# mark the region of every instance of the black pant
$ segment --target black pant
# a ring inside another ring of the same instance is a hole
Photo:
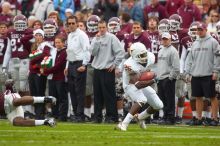
[[[35,73],[30,73],[29,76],[28,81],[29,79],[29,84],[30,92],[31,96],[45,96],[45,94],[47,78],[46,76],[42,76]],[[36,114],[35,118],[38,119],[44,119],[45,108],[44,104],[38,103],[34,105],[35,107],[35,114]]]
[[[52,109],[53,116],[57,118],[59,117],[61,119],[66,120],[67,116],[68,108],[68,97],[66,89],[66,85],[65,81],[60,80],[62,81],[57,80],[59,81],[53,80],[49,80],[49,94],[50,96],[54,96],[57,99],[55,107],[54,105]]]
[[[105,105],[106,109],[106,119],[117,121],[117,109],[116,105],[117,99],[116,100],[115,82],[115,75],[114,71],[110,72],[109,72],[106,70],[99,70],[95,69],[94,72],[93,82],[94,92],[94,102],[95,118],[100,121],[102,118],[102,110]]]
[[[158,84],[158,94],[160,98],[164,104],[164,109],[163,107],[164,113],[164,118],[168,120],[171,120],[171,122],[174,122],[175,118],[175,84],[176,80],[170,80],[169,78],[165,78],[167,79],[160,80]]]
[[[78,72],[77,69],[78,67],[82,66],[82,61],[75,61],[77,62],[69,63],[68,70],[68,86],[70,93],[73,110],[74,114],[78,117],[80,118],[84,118],[84,101],[85,97],[86,81],[86,71],[82,72]]]

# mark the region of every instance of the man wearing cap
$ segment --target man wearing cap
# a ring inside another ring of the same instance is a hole
[[[179,56],[177,50],[171,44],[171,35],[167,32],[166,32],[162,34],[161,46],[159,47],[161,48],[158,54],[157,73],[158,81],[159,79],[158,86],[158,94],[164,104],[164,115],[163,119],[160,124],[164,124],[169,125],[175,124],[175,87],[176,77],[178,76],[180,69]]]
[[[187,57],[186,68],[187,78],[186,76],[187,81],[191,81],[192,95],[192,96],[196,97],[196,101],[197,119],[198,117],[197,125],[202,125],[203,123],[202,119],[203,101],[203,96],[207,98],[210,98],[211,102],[211,108],[213,120],[208,124],[212,126],[217,126],[218,124],[217,116],[218,106],[218,101],[216,97],[215,90],[215,81],[217,81],[220,62],[219,61],[219,52],[220,50],[218,42],[214,39],[211,35],[207,34],[207,27],[205,23],[200,23],[197,30],[197,34],[199,37],[192,45],[191,51],[190,51],[188,56]]]

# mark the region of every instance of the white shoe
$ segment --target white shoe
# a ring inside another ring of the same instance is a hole
[[[127,131],[127,127],[125,126],[120,122],[121,123],[117,124],[117,127],[116,125],[115,130],[126,131]]]
[[[51,127],[55,127],[56,126],[56,122],[54,118],[48,118],[50,119],[46,119],[44,123],[44,125],[50,126]]]
[[[138,114],[136,114],[135,113],[134,118],[137,122],[139,125],[141,129],[146,129],[147,128],[145,122],[145,120],[142,120],[138,119]]]

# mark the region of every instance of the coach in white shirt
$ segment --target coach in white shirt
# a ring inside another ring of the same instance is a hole
[[[72,122],[84,122],[84,103],[86,84],[86,67],[90,59],[89,46],[89,39],[86,33],[81,30],[77,27],[77,17],[73,16],[71,16],[67,18],[67,25],[70,32],[68,36],[67,43],[67,51],[66,49],[67,55],[67,59],[66,70],[65,68],[64,73],[67,77],[68,81],[68,88],[70,92],[71,100],[75,117]]]

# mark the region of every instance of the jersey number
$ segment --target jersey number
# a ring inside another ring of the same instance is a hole
[[[23,44],[22,44],[19,46],[17,46],[17,43],[20,43],[20,39],[18,38],[16,42],[16,39],[11,39],[11,44],[12,52],[19,51],[19,52],[23,52]]]

